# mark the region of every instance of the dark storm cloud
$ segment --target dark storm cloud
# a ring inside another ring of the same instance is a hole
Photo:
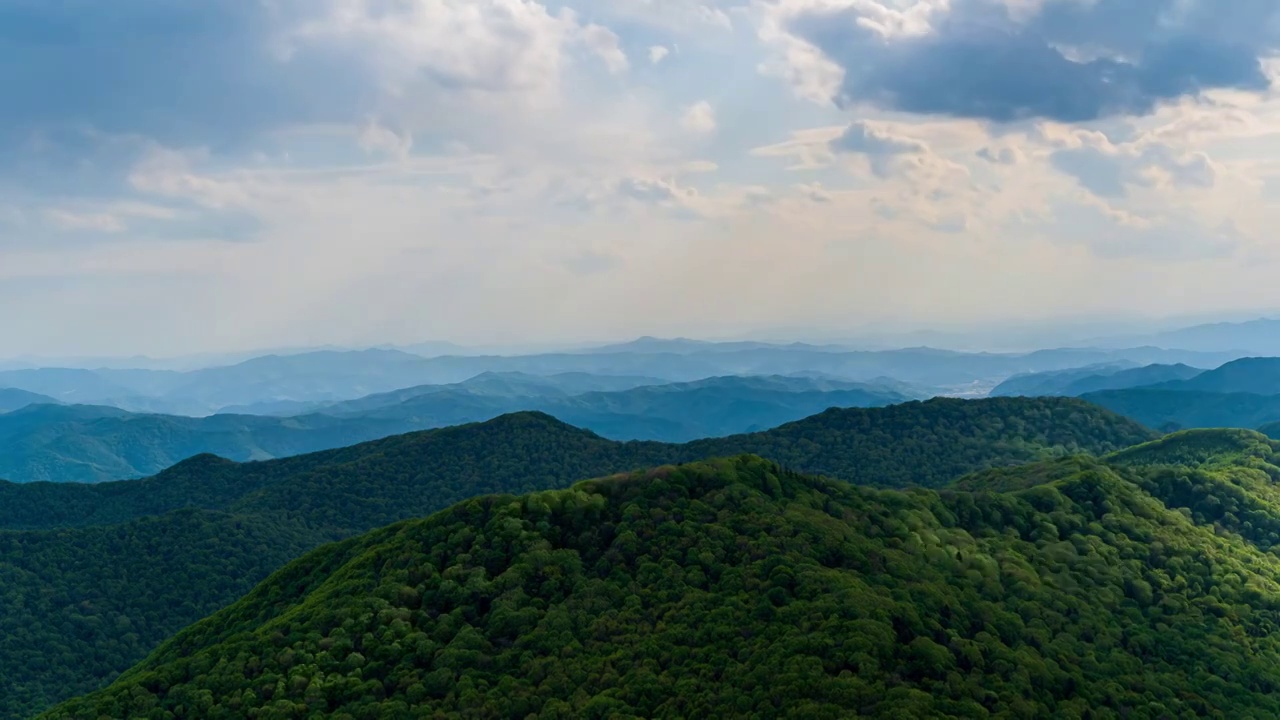
[[[956,0],[945,13],[934,17],[929,33],[885,37],[858,22],[862,16],[856,8],[803,15],[794,20],[790,29],[844,68],[846,75],[837,102],[864,103],[911,113],[1012,121],[1031,117],[1076,122],[1118,115],[1144,115],[1162,103],[1220,87],[1262,92],[1271,86],[1261,62],[1276,53],[1280,0],[1047,0],[1028,17],[1013,18],[1000,0]]]

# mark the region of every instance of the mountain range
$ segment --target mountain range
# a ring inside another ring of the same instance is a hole
[[[105,405],[136,412],[203,416],[225,411],[240,411],[294,414],[313,404],[331,403],[418,386],[456,384],[486,372],[547,376],[565,373],[643,378],[643,382],[691,382],[713,377],[737,375],[820,375],[835,380],[872,383],[887,377],[914,387],[918,394],[934,395],[987,389],[1016,373],[1060,370],[1100,363],[1175,364],[1212,368],[1239,356],[1230,353],[1194,352],[1146,347],[1122,349],[1060,349],[1021,354],[963,353],[925,348],[884,351],[854,351],[832,346],[642,340],[629,344],[586,351],[514,356],[475,356],[451,355],[428,358],[397,350],[323,351],[257,357],[234,365],[187,370],[41,368],[0,371],[0,386],[46,395],[62,403]]]
[[[309,405],[309,413],[292,417],[220,414],[202,418],[131,413],[108,406],[34,405],[0,415],[0,476],[15,481],[95,482],[148,476],[196,454],[212,453],[237,461],[264,460],[349,445],[399,433],[485,420],[520,410],[538,410],[617,440],[645,439],[678,442],[765,429],[834,407],[875,407],[911,400],[896,389],[820,378],[754,377],[713,378],[698,382],[633,387],[649,379],[575,374],[540,377],[516,373],[486,373],[460,384],[409,388],[350,401]]]
[[[232,602],[306,550],[404,519],[421,517],[485,493],[522,493],[566,487],[576,480],[666,464],[750,452],[776,458],[788,467],[885,486],[942,485],[965,472],[1082,452],[1100,454],[1153,438],[1154,433],[1115,415],[1074,399],[998,399],[979,401],[941,399],[876,409],[833,410],[771,431],[679,445],[610,441],[538,413],[509,414],[489,422],[399,436],[352,447],[273,461],[238,464],[209,455],[194,457],[150,479],[98,484],[0,484],[0,668],[0,719],[22,718],[71,696],[101,687],[182,628]],[[306,570],[303,575],[321,580],[322,571]]]
[[[1230,427],[1257,428],[1280,420],[1280,357],[1252,357],[1239,359],[1209,370],[1200,370],[1182,365],[1154,365],[1127,369],[1116,365],[1085,367],[1066,371],[1018,375],[996,387],[992,394],[1002,396],[1077,396],[1111,409],[1151,427],[1163,430],[1204,427]]]
[[[275,573],[238,601],[180,632],[106,688],[58,706],[40,717],[62,720],[142,716],[273,717],[281,713],[327,716],[626,717],[1153,717],[1266,717],[1279,714],[1280,562],[1270,551],[1280,539],[1280,446],[1253,432],[1191,431],[1094,457],[1065,457],[976,472],[939,491],[876,490],[799,473],[783,464],[751,455],[612,475],[558,490],[473,497],[440,512],[319,548]],[[1009,424],[998,408],[1016,408],[1025,422],[1066,410],[1110,428],[1107,415],[1071,400],[1013,400],[982,402],[967,431],[987,442]],[[247,523],[240,536],[260,543]]]

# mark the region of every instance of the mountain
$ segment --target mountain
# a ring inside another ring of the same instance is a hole
[[[937,388],[939,394],[984,392],[1011,375],[1116,363],[1216,366],[1240,356],[1232,353],[1204,353],[1145,347],[1121,349],[1054,349],[1021,354],[965,353],[925,348],[878,351],[856,351],[825,345],[644,340],[634,344],[592,350],[524,355],[446,355],[429,358],[392,349],[353,351],[324,350],[264,356],[225,366],[185,371],[99,368],[94,370],[52,368],[0,371],[0,385],[44,394],[66,403],[109,405],[136,412],[204,416],[224,411],[294,414],[310,412],[323,405],[416,386],[457,384],[484,373],[521,373],[532,376],[579,375],[639,377],[680,383],[731,375],[780,376],[813,373],[845,381],[875,383],[886,377],[918,387]]]
[[[181,628],[238,598],[301,551],[401,520],[425,516],[477,495],[564,488],[578,479],[738,452],[743,446],[778,456],[790,467],[888,485],[903,482],[946,483],[951,477],[978,469],[1078,451],[1107,452],[1152,437],[1151,433],[1122,418],[1072,399],[1011,399],[972,401],[943,399],[872,410],[835,410],[765,433],[679,445],[610,441],[538,413],[509,414],[489,422],[398,436],[351,447],[278,460],[240,464],[207,455],[197,456],[149,479],[97,484],[0,484],[0,668],[0,720],[18,720],[67,697],[101,687]]]
[[[1198,351],[1211,351],[1232,350],[1244,355],[1250,354],[1272,356],[1280,355],[1280,319],[1263,318],[1242,322],[1227,322],[1203,324],[1142,336],[1130,336],[1112,339],[1109,345],[1118,346],[1143,344]]]
[[[0,388],[0,415],[24,408],[30,405],[43,404],[57,404],[56,400],[47,396],[22,390],[10,388]]]
[[[510,412],[539,410],[614,439],[652,439],[677,442],[768,428],[834,407],[881,406],[910,399],[895,391],[857,383],[810,378],[717,378],[695,383],[634,388],[646,378],[573,375],[542,377],[517,374],[485,374],[454,386],[425,386],[329,405],[297,417],[264,417],[222,414],[201,418],[132,413],[101,406],[33,406],[0,417],[0,476],[19,481],[64,481],[91,482],[147,476],[195,454],[212,453],[238,461],[268,459],[332,448],[410,431],[488,420]],[[615,392],[581,392],[588,388],[631,388]]]
[[[1159,389],[1222,393],[1247,393],[1261,395],[1280,395],[1280,357],[1255,357],[1241,359],[1227,363],[1215,369],[1201,373],[1189,379],[1162,383],[1153,387]]]
[[[347,409],[364,418],[396,421],[427,427],[487,419],[509,411],[536,410],[617,440],[647,439],[678,442],[769,428],[835,407],[879,407],[912,399],[898,392],[866,384],[816,379],[773,376],[769,377],[719,377],[694,382],[643,386],[617,392],[551,393],[540,395],[520,395],[503,388],[501,393],[449,387],[433,392],[422,392],[398,404],[382,407],[377,398],[336,405],[323,411],[338,414]]]
[[[178,634],[108,688],[52,709],[43,718],[308,716],[361,717],[712,717],[726,714],[767,717],[1273,717],[1280,714],[1279,560],[1227,513],[1218,524],[1207,515],[1227,486],[1191,467],[1182,485],[1097,464],[1012,491],[880,492],[798,474],[749,456],[582,482],[566,490],[475,498],[425,519],[401,523],[313,552],[277,573],[238,602]],[[1273,498],[1248,485],[1225,499],[1280,516]]]
[[[1108,377],[1123,370],[1134,368],[1132,363],[1110,363],[1041,372],[1021,373],[1006,379],[991,390],[990,395],[994,397],[1026,397],[1067,395],[1066,389],[1074,382],[1093,377]]]
[[[203,453],[214,453],[237,460],[262,460],[342,446],[416,429],[414,425],[398,421],[367,418],[346,419],[316,414],[288,419],[237,415],[218,415],[202,418],[130,413],[113,407],[44,404],[0,414],[0,476],[20,481],[92,482],[141,477],[153,474],[186,458]]]
[[[1142,387],[1123,390],[1100,391],[1083,395],[1082,399],[1109,409],[1149,427],[1167,430],[1222,427],[1255,428],[1280,419],[1280,395],[1265,395],[1193,391]]]
[[[542,376],[519,372],[484,372],[462,382],[447,384],[413,386],[342,401],[279,401],[224,408],[223,412],[285,416],[318,412],[333,415],[357,415],[368,411],[391,407],[425,395],[440,393],[460,392],[489,397],[506,398],[524,398],[573,395],[588,392],[616,392],[647,385],[667,384],[663,379],[639,376],[607,376],[582,373],[564,373]]]
[[[1153,439],[1156,434],[1124,418],[1078,400],[1063,398],[963,400],[941,398],[874,409],[834,409],[767,431],[673,445],[654,442],[615,442],[538,412],[513,413],[485,422],[406,434],[337,449],[269,461],[238,463],[207,454],[192,457],[150,478],[94,484],[0,482],[0,529],[32,530],[114,524],[184,508],[275,513],[302,504],[309,519],[337,517],[338,533],[367,529],[395,520],[426,514],[455,501],[486,492],[519,492],[560,486],[577,479],[665,463],[749,453],[772,457],[795,469],[886,487],[941,486],[961,475],[983,467],[1015,465],[1047,457],[1079,453],[1102,454]]]
[[[1061,371],[1017,375],[996,386],[991,392],[991,396],[1078,396],[1102,390],[1123,389],[1189,380],[1206,371],[1183,364],[1165,365],[1156,364],[1136,367],[1126,363],[1116,363],[1111,365],[1089,366]]]
[[[1258,429],[1258,431],[1268,437],[1274,439],[1280,439],[1280,421],[1263,424]]]
[[[1141,367],[1125,369],[1110,374],[1089,376],[1072,381],[1064,389],[1063,394],[1071,396],[1081,396],[1088,393],[1106,390],[1132,388],[1184,381],[1188,381],[1206,372],[1202,369],[1183,364],[1165,365],[1154,364]]]

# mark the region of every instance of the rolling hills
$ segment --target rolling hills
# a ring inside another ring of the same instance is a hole
[[[315,551],[281,570],[238,602],[183,631],[107,688],[44,713],[50,720],[179,716],[214,718],[317,716],[638,717],[1148,717],[1264,718],[1280,714],[1279,558],[1266,551],[1231,512],[1208,518],[1218,491],[1235,504],[1277,512],[1273,497],[1254,495],[1255,486],[1222,484],[1187,467],[1164,482],[1159,473],[1086,462],[1030,481],[1021,469],[1005,470],[1022,482],[939,492],[879,491],[801,475],[759,458],[743,457],[604,478],[526,496],[490,495]]]
[[[630,387],[643,378],[550,377],[486,374],[457,385],[417,387],[324,406],[303,416],[281,417],[221,414],[202,418],[130,413],[108,406],[36,405],[0,415],[0,476],[17,481],[64,481],[89,482],[144,477],[197,454],[212,453],[237,461],[264,460],[349,445],[410,431],[488,420],[506,413],[529,410],[545,412],[613,439],[649,439],[677,442],[764,429],[811,415],[831,407],[881,406],[909,399],[898,391],[855,383],[812,378],[758,377],[713,378],[693,383]],[[587,390],[594,387],[626,387],[615,391]]]
[[[1256,428],[1280,420],[1280,358],[1240,358],[1211,370],[1201,371],[1184,365],[1162,366],[1157,365],[1120,370],[1113,368],[1091,373],[1088,368],[1059,372],[1024,375],[1011,378],[993,390],[994,395],[1055,395],[1079,397],[1134,419],[1147,426],[1163,430],[1216,427]]]
[[[1206,371],[1186,365],[1151,365],[1134,367],[1123,364],[1099,365],[1067,370],[1016,375],[996,386],[991,392],[991,396],[1079,396],[1091,392],[1132,388],[1192,379]]]
[[[485,423],[421,432],[293,458],[240,464],[203,454],[150,479],[96,484],[0,484],[0,547],[22,548],[21,552],[0,553],[0,638],[0,668],[0,719],[18,719],[73,695],[101,687],[180,628],[235,600],[301,551],[405,519],[424,516],[481,494],[522,493],[565,487],[579,479],[754,449],[791,467],[884,484],[944,484],[957,473],[1077,452],[1105,453],[1154,437],[1149,430],[1079,400],[1057,399],[930,400],[877,409],[832,410],[767,432],[680,445],[610,441],[536,412],[507,415]],[[160,553],[152,566],[142,561]]]

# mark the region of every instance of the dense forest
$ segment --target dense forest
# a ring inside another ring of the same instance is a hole
[[[0,719],[24,718],[54,702],[105,684],[178,629],[237,599],[273,571],[308,549],[405,519],[425,516],[480,494],[516,494],[565,487],[578,480],[659,465],[748,452],[775,457],[786,466],[869,483],[939,485],[969,471],[1078,452],[1103,453],[1152,437],[1149,430],[1075,399],[1004,399],[985,401],[938,400],[875,410],[835,410],[764,433],[680,446],[609,441],[537,413],[513,414],[485,423],[418,433],[295,458],[240,464],[209,456],[196,457],[150,479],[94,485],[0,483],[0,545],[24,549],[1,554],[0,629],[12,640],[0,643],[0,667],[6,667],[0,699]]]
[[[1271,718],[1280,714],[1280,560],[1257,539],[1267,532],[1248,520],[1254,508],[1276,508],[1260,482],[1274,469],[1265,459],[1212,451],[1202,467],[1160,465],[1157,456],[1192,457],[1213,439],[1187,436],[1148,449],[1136,465],[1075,458],[1046,461],[1039,470],[1003,469],[965,478],[965,489],[877,490],[798,474],[754,456],[621,475],[521,497],[494,495],[468,500],[424,520],[409,521],[318,550],[285,568],[240,601],[184,631],[108,688],[46,713],[48,719],[146,718],[659,717]]]

